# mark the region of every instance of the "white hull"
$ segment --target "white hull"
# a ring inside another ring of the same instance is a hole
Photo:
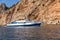
[[[42,23],[40,22],[28,21],[23,20],[21,21],[17,21],[7,24],[7,26],[28,26],[31,25],[29,26],[33,25],[37,25]]]

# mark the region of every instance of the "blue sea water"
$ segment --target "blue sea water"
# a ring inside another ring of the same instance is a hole
[[[38,34],[39,30],[39,27],[29,28],[10,28],[4,27],[0,27],[0,40],[26,40],[24,39],[29,40],[33,40],[37,39],[35,40],[39,39],[39,32]]]

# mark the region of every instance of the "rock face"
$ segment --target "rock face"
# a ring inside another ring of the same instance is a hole
[[[21,0],[21,2],[18,2],[18,3],[14,5],[10,8],[6,10],[1,14],[0,15],[0,22],[1,20],[0,25],[5,25],[7,23],[11,22],[15,20],[19,20],[27,18],[26,17],[26,15],[29,19],[39,21],[43,20],[45,23],[49,24],[53,24],[60,23],[59,19],[60,21],[60,5],[59,7],[60,3],[60,0]]]
[[[0,3],[0,13],[1,13],[6,10],[7,10],[7,8],[5,4],[4,3]]]

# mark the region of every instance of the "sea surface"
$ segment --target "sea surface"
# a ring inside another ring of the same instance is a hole
[[[26,27],[22,28],[6,28],[0,27],[0,40],[60,40],[60,24],[58,25],[57,23],[56,25],[52,24],[45,24],[39,27],[35,27],[31,28],[33,27],[29,28],[24,28]]]
[[[8,27],[0,27],[0,40],[40,40],[39,31],[39,27],[10,27],[12,28]]]

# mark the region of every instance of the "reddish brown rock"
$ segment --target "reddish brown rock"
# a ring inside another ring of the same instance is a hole
[[[59,23],[60,25],[60,5],[59,7],[60,3],[60,0],[21,0],[21,2],[19,2],[11,7],[9,9],[5,10],[6,11],[1,14],[0,15],[0,21],[1,19],[0,25],[3,25],[10,22],[17,20],[25,19],[26,17],[26,15],[29,19],[39,21],[43,20],[45,23],[50,24],[55,24]],[[5,17],[3,17],[4,14]],[[4,19],[3,20],[3,18],[4,18]],[[3,21],[4,21],[4,22],[3,23]]]

